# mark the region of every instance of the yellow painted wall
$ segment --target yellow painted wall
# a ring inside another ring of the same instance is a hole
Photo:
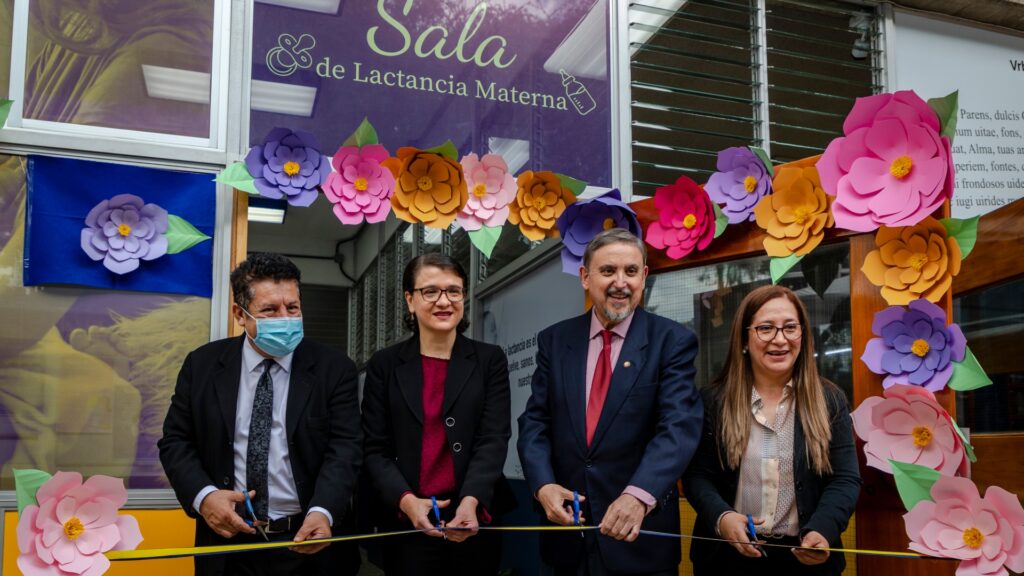
[[[194,545],[194,521],[186,516],[180,509],[171,509],[151,510],[133,509],[128,511],[138,520],[144,541],[139,545],[139,549],[150,549],[172,547],[184,547]],[[193,574],[193,560],[189,558],[175,558],[177,559],[114,562],[107,574],[111,576],[137,576],[142,573],[148,576],[185,576]],[[5,575],[20,574],[16,562],[18,554],[16,530],[17,522],[17,512],[12,511],[4,513],[3,552],[1,573]]]

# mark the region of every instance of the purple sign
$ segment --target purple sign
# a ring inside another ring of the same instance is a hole
[[[259,143],[268,131],[277,126],[310,131],[316,135],[324,153],[331,154],[366,116],[375,127],[382,143],[393,153],[399,146],[434,147],[451,138],[461,153],[502,153],[514,174],[526,170],[554,170],[600,186],[611,186],[610,89],[608,78],[608,0],[502,0],[490,2],[467,0],[257,0],[254,18],[250,143]]]

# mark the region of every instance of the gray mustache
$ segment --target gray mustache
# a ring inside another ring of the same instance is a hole
[[[613,289],[607,291],[606,294],[607,297],[629,297],[632,295],[632,291],[629,289]]]

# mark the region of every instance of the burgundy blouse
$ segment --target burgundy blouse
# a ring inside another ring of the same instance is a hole
[[[423,372],[422,402],[423,406],[423,427],[419,487],[420,497],[434,496],[454,492],[456,488],[454,465],[451,453],[448,446],[442,412],[444,399],[444,388],[448,365],[448,360],[421,355]]]

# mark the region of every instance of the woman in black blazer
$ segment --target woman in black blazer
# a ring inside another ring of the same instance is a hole
[[[379,497],[378,522],[383,530],[420,529],[423,533],[393,538],[384,545],[384,570],[390,575],[496,574],[500,557],[500,534],[477,529],[515,505],[502,473],[511,432],[510,398],[507,359],[500,347],[469,339],[459,334],[468,325],[463,317],[467,278],[461,264],[446,255],[432,253],[415,257],[404,269],[403,286],[413,337],[374,354],[367,365],[362,412],[366,474]],[[431,497],[436,499],[445,531],[438,530]]]
[[[723,539],[733,543],[695,539],[690,553],[695,575],[765,574],[840,575],[845,565],[843,553],[755,546],[750,543],[747,514],[753,516],[759,542],[817,548],[841,548],[840,536],[854,511],[861,486],[849,411],[844,393],[817,373],[812,338],[804,332],[808,327],[807,313],[798,297],[786,287],[766,286],[755,289],[742,301],[734,319],[730,347],[724,368],[712,386],[704,391],[705,423],[698,449],[683,478],[685,496],[698,513],[693,532],[694,536]]]

